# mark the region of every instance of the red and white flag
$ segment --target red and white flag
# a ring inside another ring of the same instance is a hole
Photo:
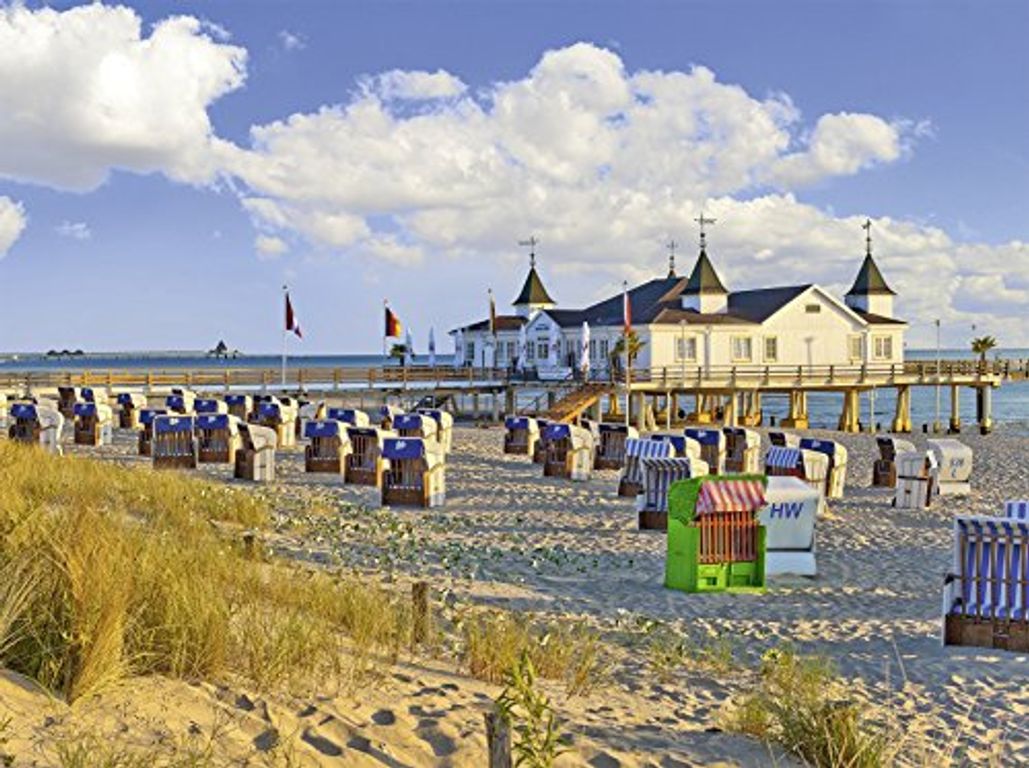
[[[623,282],[623,312],[624,334],[628,337],[632,331],[632,313],[631,302],[627,286],[627,282]]]
[[[295,315],[288,292],[288,290],[285,295],[285,330],[293,332],[297,337],[302,339],[302,333],[300,325]]]

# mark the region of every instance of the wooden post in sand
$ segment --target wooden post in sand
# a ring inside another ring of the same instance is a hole
[[[512,758],[510,725],[502,712],[497,707],[484,713],[487,734],[488,756],[489,754],[488,768],[512,768],[513,763]]]
[[[252,531],[245,531],[242,536],[244,555],[246,558],[252,560],[256,559],[257,553],[257,547],[256,534]]]
[[[419,581],[412,585],[413,620],[412,625],[412,644],[417,645],[427,641],[430,633],[429,586],[427,582]]]

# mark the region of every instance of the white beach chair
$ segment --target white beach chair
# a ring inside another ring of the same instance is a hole
[[[113,439],[113,411],[107,404],[87,401],[76,403],[73,409],[74,415],[74,443],[78,445],[93,446],[109,445]]]
[[[626,459],[619,480],[618,495],[624,497],[636,497],[643,492],[643,466],[642,462],[646,459],[665,459],[675,457],[675,447],[671,441],[645,438],[630,438],[626,443]]]
[[[753,430],[740,427],[726,427],[722,430],[726,440],[725,473],[750,474],[760,474],[762,470],[761,449],[761,438],[759,433]]]
[[[973,454],[972,449],[959,441],[951,438],[928,439],[928,448],[935,454],[939,468],[939,495],[966,495],[971,492],[970,481],[973,464]]]
[[[726,472],[726,438],[724,433],[718,429],[686,428],[685,434],[699,443],[701,447],[701,458],[709,465],[711,475],[720,475]]]
[[[708,474],[708,466],[703,460],[678,457],[666,458],[645,458],[641,459],[642,477],[642,491],[636,498],[636,508],[638,515],[638,529],[643,530],[667,530],[668,497],[669,489],[674,482]]]
[[[592,432],[576,425],[555,423],[547,426],[545,435],[546,454],[543,476],[564,478],[576,481],[584,481],[589,479],[592,473],[594,444]]]
[[[911,451],[898,454],[895,460],[897,473],[893,506],[897,508],[913,509],[929,507],[933,498],[937,494],[939,471],[936,455],[931,451]]]
[[[818,490],[824,497],[829,469],[829,458],[823,453],[795,447],[770,446],[765,458],[765,474],[770,477],[777,476],[790,476],[799,478],[811,487]]]
[[[383,506],[412,506],[420,508],[442,507],[446,497],[445,456],[435,441],[414,437],[392,437],[385,439],[383,448],[384,468],[381,497]]]
[[[768,432],[769,442],[771,446],[788,447],[800,447],[800,438],[797,434],[789,432],[772,430]]]
[[[194,402],[194,412],[197,414],[229,414],[229,406],[225,401],[209,398],[197,399]]]
[[[239,421],[239,432],[241,440],[241,447],[236,453],[233,477],[256,482],[273,482],[275,478],[275,461],[277,442],[276,430],[269,427]]]
[[[508,416],[505,420],[504,453],[509,454],[534,456],[536,445],[540,438],[540,430],[538,422],[535,418],[524,416]]]
[[[828,474],[826,480],[826,498],[843,498],[847,471],[847,451],[843,444],[833,440],[810,438],[801,438],[800,447],[806,450],[820,452],[828,457]]]
[[[673,446],[674,451],[673,455],[678,457],[699,460],[701,459],[701,446],[695,439],[688,437],[683,432],[657,432],[649,435],[647,439],[668,442]]]
[[[153,433],[153,426],[154,420],[158,417],[168,413],[164,408],[143,408],[139,410],[138,416],[140,427],[138,434],[138,454],[142,456],[152,457]]]
[[[309,473],[328,473],[342,475],[346,474],[347,460],[353,450],[347,427],[344,422],[327,419],[325,420],[310,420],[305,423],[304,436],[309,442],[305,449],[305,471]]]
[[[768,480],[765,490],[766,505],[759,514],[759,521],[766,529],[765,575],[777,575],[788,574],[814,577],[817,573],[815,527],[822,496],[821,490],[812,487],[799,478],[788,476],[771,476]]]
[[[194,392],[188,390],[175,388],[165,401],[165,407],[171,414],[188,415],[194,413],[194,409],[196,397]]]
[[[392,421],[394,430],[398,437],[405,437],[420,438],[427,441],[431,441],[438,444],[437,438],[438,424],[433,418],[417,413],[395,414]]]

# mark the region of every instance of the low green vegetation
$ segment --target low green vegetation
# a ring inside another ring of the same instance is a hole
[[[516,767],[535,768],[550,768],[556,759],[567,750],[567,739],[561,735],[558,720],[548,697],[539,690],[537,683],[537,674],[528,651],[522,651],[518,660],[505,675],[505,687],[497,702],[498,709],[514,731],[513,747]]]

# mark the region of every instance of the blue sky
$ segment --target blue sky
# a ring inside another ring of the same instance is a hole
[[[387,296],[423,348],[426,335],[484,315],[488,286],[504,305],[519,289],[527,265],[516,239],[536,232],[544,278],[560,304],[586,303],[663,269],[667,235],[686,244],[679,269],[687,269],[696,250],[692,216],[701,209],[716,211],[710,254],[731,288],[814,280],[845,290],[863,254],[859,219],[873,217],[881,266],[900,295],[897,311],[911,322],[911,343],[928,342],[934,317],[943,318],[945,342],[964,346],[973,324],[1011,345],[1029,345],[1023,310],[1029,295],[1029,102],[1025,97],[1029,3],[924,2],[556,2],[223,2],[135,2],[143,42],[170,16],[192,16],[206,24],[177,26],[163,38],[172,54],[156,61],[111,7],[74,20],[82,44],[15,50],[29,36],[71,26],[70,3],[8,7],[0,17],[0,42],[9,42],[0,69],[0,195],[23,223],[4,232],[0,206],[1,279],[6,287],[0,309],[0,349],[197,349],[224,340],[250,353],[278,349],[282,283],[288,280],[306,335],[297,352],[364,352],[379,349],[382,299]],[[111,78],[111,57],[120,54],[117,75],[145,85],[135,103],[98,100],[91,76]],[[251,126],[269,126],[259,146],[252,145]],[[636,113],[620,104],[626,87],[635,94]],[[575,107],[548,124],[562,98]],[[43,128],[29,129],[14,116],[28,113]],[[600,192],[581,181],[597,172]],[[681,114],[697,117],[682,129]]]

